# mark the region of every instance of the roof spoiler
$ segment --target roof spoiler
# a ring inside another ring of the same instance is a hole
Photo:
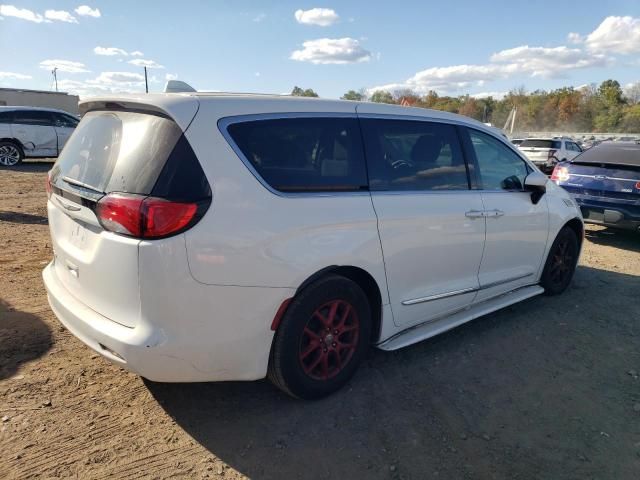
[[[169,80],[166,84],[164,90],[165,93],[176,93],[197,92],[194,88],[185,82],[178,80]]]

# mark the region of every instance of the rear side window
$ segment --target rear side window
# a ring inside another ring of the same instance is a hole
[[[367,189],[367,177],[357,120],[353,118],[282,118],[250,121],[232,124],[227,127],[228,132],[243,154],[260,176],[274,189],[284,192],[352,191]]]
[[[0,112],[0,124],[6,123],[10,123],[12,122],[13,112],[11,111],[8,111],[4,112]]]
[[[366,154],[369,164],[370,185],[372,190],[465,190],[469,188],[466,166],[455,126],[451,125],[431,122],[377,119],[362,119],[362,123]]]
[[[519,145],[522,147],[540,148],[557,149],[555,150],[561,149],[561,142],[557,140],[528,139],[526,139]]]
[[[172,120],[161,116],[136,112],[118,111],[94,111],[86,114],[68,141],[51,173],[52,182],[60,186],[63,179],[105,193],[114,192],[150,194],[166,162],[182,134],[181,130]]]
[[[13,122],[17,124],[39,125],[44,126],[53,126],[53,120],[52,116],[50,112],[42,111],[18,110],[14,112],[14,118]]]

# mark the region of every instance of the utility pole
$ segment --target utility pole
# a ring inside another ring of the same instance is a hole
[[[149,93],[148,86],[147,72],[147,68],[145,65],[144,69],[145,83],[145,89],[146,93]]]
[[[55,67],[54,68],[51,73],[52,73],[55,83],[55,89],[57,93],[58,91],[57,72],[58,69],[59,68]]]

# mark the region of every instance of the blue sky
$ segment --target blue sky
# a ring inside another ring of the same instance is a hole
[[[350,89],[382,87],[389,90],[411,88],[425,94],[430,88],[446,95],[500,93],[521,85],[530,90],[582,85],[615,77],[623,86],[640,81],[640,1],[634,0],[539,2],[493,1],[490,7],[479,1],[399,1],[394,3],[373,1],[328,2],[235,0],[201,1],[45,1],[18,0],[0,5],[0,86],[51,89],[51,67],[57,65],[60,88],[83,95],[142,90],[142,64],[150,65],[151,91],[161,91],[167,78],[179,78],[202,90],[245,91],[285,93],[295,85],[316,90],[322,96],[335,99]]]

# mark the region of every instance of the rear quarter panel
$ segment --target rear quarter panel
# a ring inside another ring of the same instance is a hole
[[[198,115],[187,132],[187,136],[202,165],[212,188],[213,198],[211,207],[200,223],[186,233],[189,267],[194,278],[203,284],[296,288],[317,271],[333,265],[349,265],[361,268],[370,273],[379,285],[384,304],[389,303],[376,216],[368,193],[327,195],[319,194],[278,195],[271,192],[256,179],[218,130],[218,119],[230,116],[260,113],[324,112],[322,101],[298,101],[291,103],[266,99],[259,102],[240,99],[218,99],[210,102],[202,100]],[[332,104],[332,113],[355,113],[355,104]]]

